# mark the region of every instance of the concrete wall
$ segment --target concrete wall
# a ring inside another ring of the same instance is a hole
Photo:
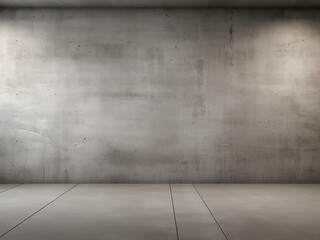
[[[0,7],[164,7],[162,8],[171,7],[320,7],[320,0],[0,0]]]
[[[0,182],[215,182],[318,182],[320,178],[320,10],[269,9],[40,9],[1,9],[0,17]]]

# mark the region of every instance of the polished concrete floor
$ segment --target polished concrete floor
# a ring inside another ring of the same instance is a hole
[[[63,240],[67,239],[88,240],[94,239],[127,240],[239,240],[320,240],[320,184],[171,184],[19,184],[0,184],[0,239],[13,240]]]

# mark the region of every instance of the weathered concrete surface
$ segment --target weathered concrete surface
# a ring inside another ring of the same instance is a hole
[[[319,227],[320,215],[320,184],[196,184],[195,186],[220,225],[229,240],[282,240],[286,239],[295,240],[309,239],[310,240],[316,240],[320,239],[320,231]]]
[[[7,10],[2,9],[0,15],[0,182],[228,182],[316,182],[320,180],[320,14],[320,10],[271,9],[267,10],[233,9],[109,9],[55,10],[33,9]]]
[[[76,185],[70,184],[25,184],[1,193],[0,198],[0,223],[0,235],[1,237],[6,233],[26,219],[37,211],[44,207],[75,186]]]
[[[77,186],[61,197],[37,213],[25,222],[2,237],[1,240],[32,240],[36,239],[59,240],[77,239],[80,240],[95,239],[122,240],[126,239],[135,240],[177,240],[171,197],[169,186],[165,184],[84,184]],[[31,205],[28,197],[25,205]],[[15,206],[15,202],[10,205]]]
[[[215,220],[192,184],[170,184],[172,193],[172,199],[174,207],[178,235],[180,240],[192,240],[196,239],[201,240],[210,240],[214,239],[219,240],[227,240],[220,228],[218,224]]]
[[[319,0],[0,0],[0,7],[319,7],[320,5]]]

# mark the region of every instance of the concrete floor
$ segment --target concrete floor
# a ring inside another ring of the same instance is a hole
[[[210,239],[225,240],[262,240],[267,239],[280,240],[320,240],[320,184],[170,184],[30,184],[0,184],[0,238],[10,240],[31,240],[44,239],[49,240],[76,239],[145,240],[177,240],[193,239],[201,240]]]

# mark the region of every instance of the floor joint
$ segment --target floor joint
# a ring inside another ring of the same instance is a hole
[[[15,188],[20,186],[24,184],[25,183],[20,183],[22,184],[18,184],[14,186],[4,190],[0,192],[1,193],[3,193]]]
[[[173,212],[174,217],[175,225],[177,240],[179,240],[179,235],[178,230],[176,217],[174,204],[172,191],[171,186],[171,184],[169,184],[171,199],[172,204]]]
[[[193,187],[203,202],[207,208],[213,218],[217,224],[223,234],[226,239],[227,240],[229,240],[227,236],[226,235],[226,234],[218,222],[212,211],[210,209],[205,201],[202,197],[197,189],[194,185],[193,183],[192,185]]]
[[[75,185],[71,187],[71,188],[64,192],[60,195],[48,203],[32,214],[16,225],[1,235],[0,238],[1,238],[7,234],[20,225],[25,222],[33,216],[42,210],[46,207],[60,198],[64,195],[71,191],[73,189],[80,184],[75,184]]]

